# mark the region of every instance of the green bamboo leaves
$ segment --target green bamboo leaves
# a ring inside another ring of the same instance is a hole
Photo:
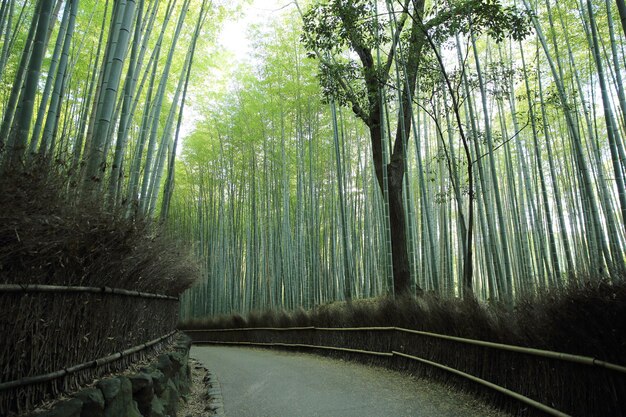
[[[163,8],[157,0],[128,0],[97,2],[90,0],[40,0],[36,2],[4,2],[0,8],[0,77],[4,82],[0,89],[3,98],[0,148],[3,170],[19,169],[43,157],[53,169],[66,170],[70,179],[68,191],[75,193],[77,198],[92,197],[103,201],[112,210],[124,209],[129,215],[157,217],[163,179],[167,174],[168,194],[173,193],[174,145],[180,135],[183,104],[189,84],[194,53],[208,16],[216,11],[207,0],[171,1]],[[217,18],[206,34],[213,34],[219,22]]]

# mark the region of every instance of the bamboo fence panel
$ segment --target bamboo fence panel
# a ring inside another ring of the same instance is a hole
[[[0,415],[25,412],[47,399],[54,398],[61,393],[70,391],[107,373],[119,371],[161,349],[165,342],[164,335],[169,335],[177,327],[179,303],[175,297],[113,288],[67,287],[40,285],[1,285],[0,290],[0,333],[4,339],[0,351]],[[148,346],[144,345],[162,339]]]
[[[60,293],[79,293],[83,292],[88,293],[101,293],[122,295],[143,298],[150,298],[167,300],[178,301],[178,297],[176,297],[160,294],[155,294],[137,291],[106,287],[65,286],[51,285],[27,284],[0,284],[0,293],[18,293],[37,292]]]

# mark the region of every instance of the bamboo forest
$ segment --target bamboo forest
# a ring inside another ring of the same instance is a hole
[[[130,219],[152,219],[178,238],[189,241],[202,269],[197,283],[182,296],[181,318],[276,309],[309,309],[329,302],[432,293],[445,298],[468,298],[510,305],[523,296],[585,280],[615,282],[626,274],[626,94],[624,87],[626,52],[626,6],[623,0],[368,0],[272,1],[170,0],[3,0],[0,9],[0,151],[2,173],[43,160],[66,179],[65,190],[75,201],[97,195],[100,206]],[[248,46],[238,55],[227,44],[245,38]],[[247,26],[240,22],[261,12],[265,18]]]

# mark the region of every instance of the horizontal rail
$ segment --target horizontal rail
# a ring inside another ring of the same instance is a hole
[[[488,387],[522,402],[553,416],[562,417],[569,417],[569,415],[518,393],[507,389],[503,387],[459,370],[438,363],[414,356],[395,351],[392,351],[392,354],[430,365],[447,371]]]
[[[619,365],[591,357],[558,352],[518,346],[484,341],[415,330],[397,327],[364,327],[342,328],[304,327],[294,327],[280,328],[265,327],[261,328],[242,328],[220,329],[205,329],[183,330],[186,332],[225,332],[262,330],[269,331],[292,331],[303,330],[334,331],[338,332],[343,331],[389,331],[393,330],[409,334],[413,334],[463,343],[526,354],[580,364],[599,367],[626,374],[626,366]]]
[[[282,343],[274,342],[276,343],[250,342],[234,342],[212,341],[199,341],[195,343],[204,344],[202,343],[210,344],[233,345],[258,346],[271,347],[292,347],[307,348],[339,351],[352,353],[367,354],[377,356],[393,357],[393,353],[372,351],[363,350],[346,348],[317,345],[300,344]]]
[[[307,327],[251,327],[239,328],[217,329],[185,329],[184,332],[218,332],[241,331],[271,330],[280,331],[311,330],[334,331],[373,331],[396,330],[399,328],[393,327],[383,327],[379,326],[371,327],[337,328],[319,327],[309,326]]]
[[[69,374],[77,372],[84,369],[99,367],[148,348],[174,335],[177,331],[173,331],[168,334],[161,337],[137,346],[94,360],[86,362],[46,374],[39,375],[30,377],[26,377],[16,380],[0,383],[0,391],[4,391],[9,389],[27,385],[31,385],[37,383],[46,382],[63,377]]]
[[[601,367],[626,374],[626,367],[604,361],[591,357],[577,355],[559,352],[530,348],[484,341],[473,339],[469,339],[427,332],[401,328],[394,328],[397,330],[406,333],[414,334],[453,341],[463,343],[470,344],[497,349],[510,351],[559,360],[593,366]]]
[[[307,327],[290,327],[284,328],[262,327],[235,328],[225,329],[198,329],[182,330],[185,332],[225,332],[248,331],[266,330],[269,331],[284,331],[307,330],[314,330],[318,328],[311,326]]]
[[[107,294],[111,294],[135,297],[144,298],[157,299],[172,300],[179,301],[178,297],[176,297],[160,294],[156,294],[130,290],[106,287],[69,286],[46,285],[32,284],[0,284],[0,293],[16,293],[37,292],[60,293],[84,293]]]
[[[395,330],[398,328],[392,327],[383,327],[377,326],[379,327],[373,326],[375,327],[364,327],[342,328],[335,328],[319,327],[315,328],[318,330],[325,331],[388,331]]]

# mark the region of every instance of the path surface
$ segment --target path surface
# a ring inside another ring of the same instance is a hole
[[[473,400],[471,396],[452,391],[438,384],[417,380],[399,373],[369,366],[322,357],[317,355],[248,348],[215,346],[193,346],[190,355],[203,363],[214,373],[221,384],[225,412],[228,417],[451,417],[467,416],[486,417],[500,417],[504,415],[487,408]]]

